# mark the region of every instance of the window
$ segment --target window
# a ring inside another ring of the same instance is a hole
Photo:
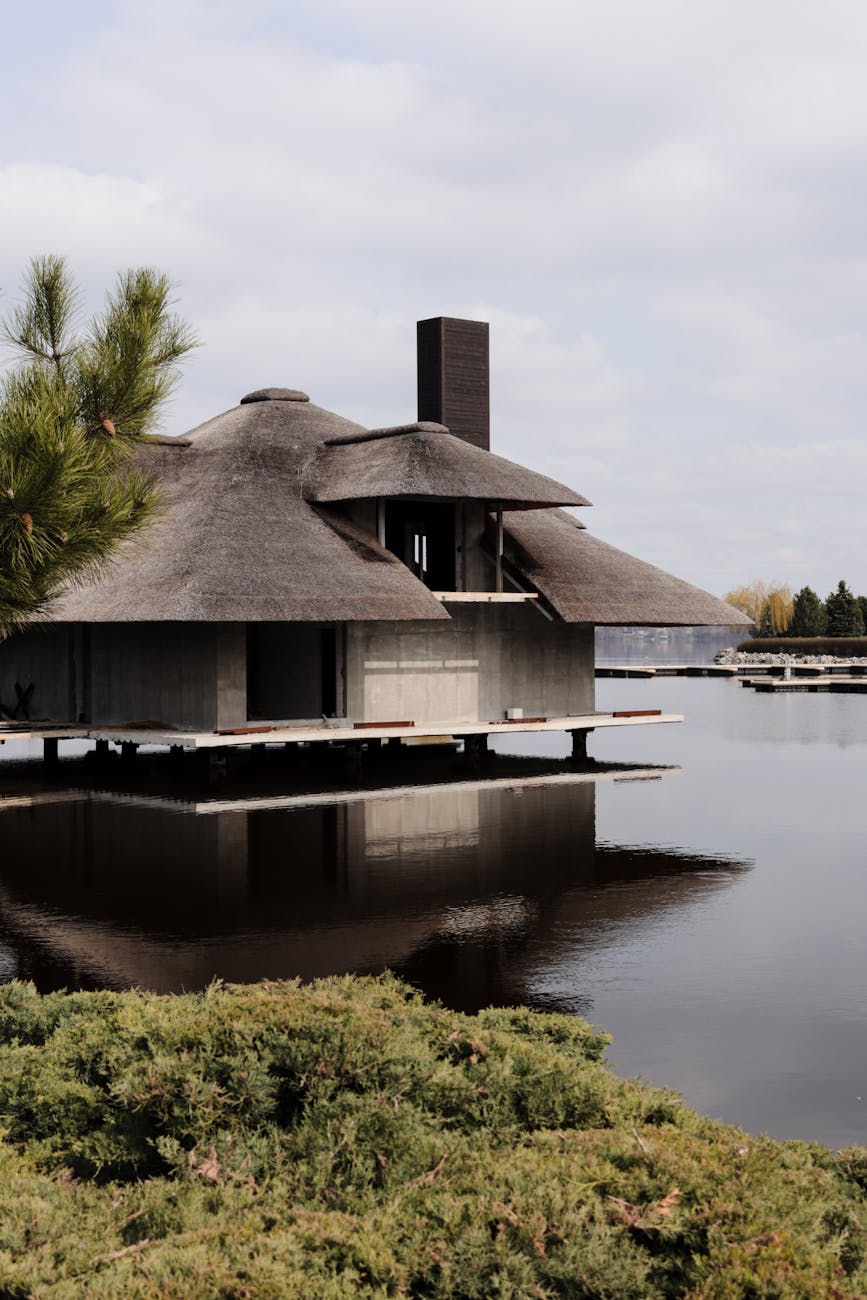
[[[387,501],[385,505],[385,545],[422,581],[434,591],[455,591],[456,585],[455,509],[452,503],[433,502]]]

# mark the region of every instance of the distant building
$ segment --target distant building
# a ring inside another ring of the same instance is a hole
[[[51,621],[0,646],[0,699],[10,702],[30,687],[29,717],[132,730],[145,726],[199,733],[242,729],[258,723],[321,724],[324,717],[357,724],[484,725],[537,718],[569,720],[594,713],[594,625],[716,625],[746,622],[740,613],[710,595],[598,540],[565,508],[589,505],[576,491],[489,451],[487,324],[441,318],[419,323],[419,423],[372,431],[311,403],[305,393],[281,388],[260,389],[181,438],[151,438],[138,452],[143,465],[161,475],[165,491],[165,512],[139,542],[122,550],[107,576],[70,590],[53,606]]]

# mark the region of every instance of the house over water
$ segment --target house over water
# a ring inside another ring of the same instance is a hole
[[[69,591],[53,607],[51,621],[0,646],[0,698],[8,704],[26,697],[29,717],[77,726],[90,736],[103,727],[140,741],[150,734],[215,740],[217,733],[310,738],[354,732],[380,737],[433,728],[447,735],[549,725],[577,731],[601,724],[594,710],[594,625],[720,625],[746,622],[742,614],[705,592],[596,539],[571,510],[591,504],[577,491],[490,451],[487,324],[438,317],[418,324],[418,423],[372,430],[314,404],[303,391],[261,388],[183,437],[150,439],[139,450],[140,461],[164,482],[165,511],[140,542],[124,550],[105,576]]]

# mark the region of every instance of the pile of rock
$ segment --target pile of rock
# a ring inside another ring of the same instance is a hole
[[[772,653],[768,652],[754,653],[740,651],[733,648],[726,648],[716,653],[712,662],[723,665],[778,665],[782,666],[798,664],[837,665],[867,665],[867,657],[845,657],[829,655],[808,655],[800,653]]]

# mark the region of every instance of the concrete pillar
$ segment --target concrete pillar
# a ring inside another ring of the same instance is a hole
[[[360,782],[362,774],[362,747],[360,742],[349,742],[346,747],[347,762],[352,779]]]
[[[570,732],[572,740],[571,758],[573,762],[582,763],[587,761],[587,741],[588,729],[581,729]]]
[[[46,768],[55,767],[58,761],[58,739],[55,737],[46,737],[43,741],[43,761]]]
[[[463,740],[464,748],[464,759],[470,766],[477,767],[488,755],[488,737],[487,733],[458,737]]]

